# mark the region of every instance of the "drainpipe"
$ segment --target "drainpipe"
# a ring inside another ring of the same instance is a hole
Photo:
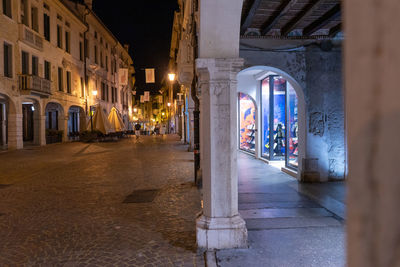
[[[192,18],[193,42],[193,53],[194,57],[193,68],[193,77],[191,87],[191,96],[195,104],[195,108],[193,112],[194,120],[194,158],[195,162],[194,166],[195,176],[195,184],[201,187],[200,166],[200,103],[199,99],[196,94],[197,84],[197,80],[195,60],[198,56],[198,50],[197,52],[198,47],[197,40],[197,27],[195,17],[195,12],[197,5],[197,1],[195,0],[193,1]]]

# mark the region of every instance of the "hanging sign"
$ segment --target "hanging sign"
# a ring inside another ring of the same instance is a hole
[[[144,95],[140,95],[140,103],[144,103],[145,102],[144,99]]]
[[[150,101],[150,92],[149,91],[145,91],[144,94],[144,101]]]
[[[146,83],[155,83],[155,69],[153,68],[149,68],[151,69],[145,69],[146,81]]]
[[[122,69],[119,69],[119,81],[120,85],[124,86],[128,85],[128,69],[124,68],[120,68]]]

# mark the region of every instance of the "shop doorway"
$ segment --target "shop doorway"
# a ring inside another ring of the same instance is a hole
[[[47,104],[45,109],[46,119],[45,123],[46,125],[46,144],[50,144],[62,142],[63,140],[63,133],[64,125],[63,114],[64,114],[62,106],[60,104],[51,102]]]
[[[248,95],[243,93],[239,93],[238,97],[239,117],[239,147],[240,149],[254,154],[256,145],[256,106],[254,100]]]
[[[284,161],[286,166],[297,171],[298,165],[298,146],[299,142],[298,133],[298,100],[297,95],[292,85],[280,75],[269,75],[262,80],[261,89],[261,106],[262,110],[261,119],[261,127],[262,131],[261,136],[261,156],[266,159],[272,161]]]
[[[79,139],[79,133],[85,130],[86,128],[86,116],[84,111],[81,107],[77,106],[73,106],[69,108],[68,115],[68,136],[70,140],[75,140]]]
[[[33,142],[34,140],[34,113],[35,109],[33,104],[29,103],[27,103],[22,105],[23,121],[23,141],[26,142]]]

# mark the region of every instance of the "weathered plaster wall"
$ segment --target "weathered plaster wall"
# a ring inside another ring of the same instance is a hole
[[[322,179],[343,179],[345,172],[345,153],[344,120],[344,104],[342,80],[342,71],[341,50],[334,50],[327,52],[321,51],[320,47],[309,47],[305,53],[306,67],[306,102],[308,109],[308,127],[307,158],[319,158],[319,170]]]
[[[306,127],[307,131],[306,144],[306,159],[318,158],[318,164],[315,169],[312,164],[306,164],[305,171],[319,171],[319,181],[326,181],[329,179],[343,179],[345,172],[345,149],[344,122],[344,105],[342,79],[341,49],[335,49],[328,52],[322,50],[318,47],[309,47],[301,51],[281,52],[240,50],[240,57],[245,58],[245,68],[257,65],[275,67],[291,75],[299,84],[303,88],[306,104]]]

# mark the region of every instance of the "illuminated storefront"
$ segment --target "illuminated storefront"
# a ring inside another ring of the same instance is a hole
[[[286,166],[293,169],[297,169],[298,165],[298,102],[296,93],[291,84],[282,77],[278,75],[270,75],[262,80],[261,91],[261,127],[262,131],[261,152],[262,157],[272,161],[277,160],[281,161],[285,160]]]
[[[239,93],[239,145],[240,149],[253,153],[255,153],[255,146],[256,116],[255,118],[256,111],[255,104],[251,98],[248,94]]]

